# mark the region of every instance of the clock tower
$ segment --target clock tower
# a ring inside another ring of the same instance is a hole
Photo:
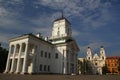
[[[71,26],[70,22],[63,16],[61,18],[54,20],[54,22],[52,32],[52,37],[51,35],[50,39],[54,45],[54,43],[64,42],[69,39],[70,39],[72,35]]]

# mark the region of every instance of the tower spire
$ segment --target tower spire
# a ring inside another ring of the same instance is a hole
[[[64,16],[63,11],[61,12],[62,18],[64,18]]]

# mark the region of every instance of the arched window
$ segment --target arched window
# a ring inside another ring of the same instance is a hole
[[[16,46],[16,53],[19,53],[20,47],[20,45],[18,43]]]
[[[104,57],[101,58],[104,59]]]
[[[97,66],[97,63],[94,64]]]
[[[15,48],[13,44],[11,47],[11,49],[10,53],[13,54],[14,52],[14,48]]]
[[[24,43],[22,43],[22,52],[25,52],[26,46],[26,44]]]
[[[87,58],[90,60],[90,57]]]

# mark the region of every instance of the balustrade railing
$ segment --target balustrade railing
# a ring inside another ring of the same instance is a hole
[[[21,56],[24,56],[25,54],[25,52],[21,52]]]
[[[10,57],[14,56],[12,55],[14,54],[10,53]]]
[[[15,53],[15,56],[18,56],[19,53]]]
[[[48,38],[50,39],[54,39],[58,38],[65,37],[68,35],[66,34],[61,34],[63,35],[58,35],[50,37]]]

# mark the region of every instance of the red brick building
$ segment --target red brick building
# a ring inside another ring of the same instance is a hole
[[[105,63],[106,61],[106,65],[108,69],[108,72],[112,74],[120,74],[119,70],[118,72],[118,67],[120,64],[119,65],[120,57],[116,56],[117,57],[107,57]]]

